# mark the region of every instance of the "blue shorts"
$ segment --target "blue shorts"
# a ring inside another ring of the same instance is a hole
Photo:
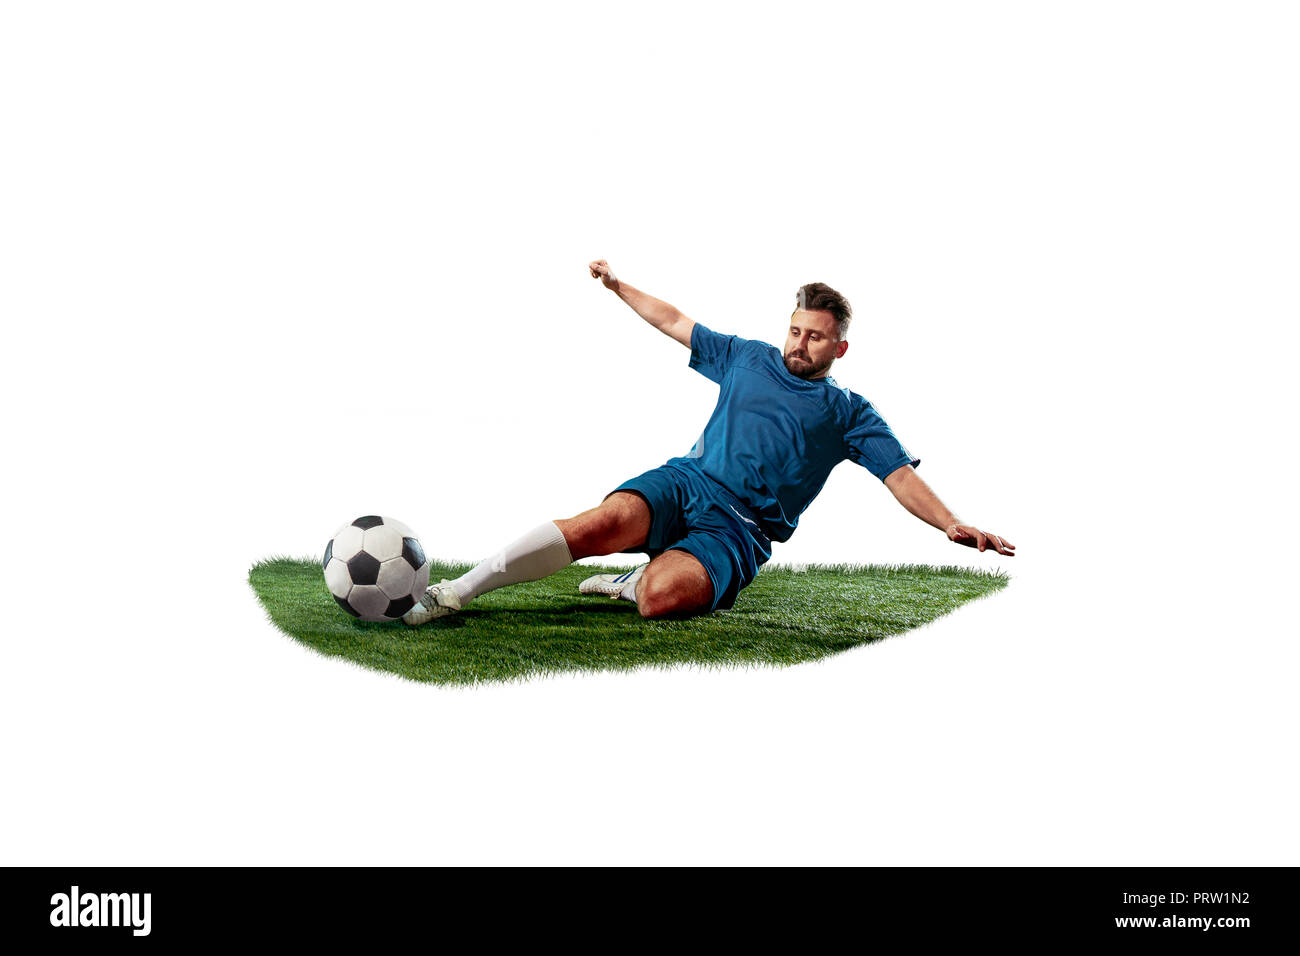
[[[651,559],[668,550],[682,550],[696,557],[706,569],[713,587],[713,602],[708,611],[732,608],[739,591],[752,582],[759,569],[771,556],[771,541],[747,506],[693,464],[691,459],[674,459],[621,485],[614,492],[636,493],[645,500],[651,512],[650,529],[645,546],[624,553],[649,552]]]

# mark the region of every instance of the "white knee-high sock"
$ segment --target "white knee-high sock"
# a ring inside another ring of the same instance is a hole
[[[492,557],[484,561],[461,577],[451,582],[451,586],[460,599],[462,607],[482,594],[508,585],[537,580],[559,571],[574,562],[563,534],[554,522],[548,522],[533,529]]]

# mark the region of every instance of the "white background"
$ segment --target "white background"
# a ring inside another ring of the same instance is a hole
[[[1296,20],[1287,3],[525,5],[521,4],[161,3],[7,5],[0,26],[1,211],[6,523],[0,851],[6,864],[461,863],[1296,864],[1296,806],[1293,446],[1297,235]],[[717,390],[686,367],[687,352],[643,323],[585,271],[595,257],[712,328],[779,343],[799,284],[825,280],[848,295],[858,316],[836,378],[874,401],[954,511],[1018,545],[1014,560],[966,551],[908,515],[866,471],[843,465],[775,560],[956,563],[1011,571],[1009,589],[908,635],[798,668],[570,676],[466,690],[418,685],[313,655],[269,625],[245,581],[249,565],[271,554],[315,554],[340,522],[373,511],[405,519],[442,558],[481,558],[537,523],[585,510],[617,483],[691,447]]]

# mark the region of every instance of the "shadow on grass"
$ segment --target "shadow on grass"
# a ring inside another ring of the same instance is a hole
[[[310,559],[277,558],[257,563],[249,573],[250,584],[274,625],[292,638],[323,655],[344,657],[361,666],[424,682],[458,684],[512,680],[567,671],[625,670],[642,667],[788,665],[816,659],[922,626],[968,602],[1007,586],[1006,574],[955,567],[830,565],[799,567],[767,566],[740,596],[733,610],[687,619],[644,621],[629,602],[576,596],[578,582],[602,568],[574,565],[542,581],[519,585],[484,595],[463,612],[419,628],[357,621],[341,611],[327,592],[319,563]],[[432,580],[457,577],[469,566],[434,563]]]

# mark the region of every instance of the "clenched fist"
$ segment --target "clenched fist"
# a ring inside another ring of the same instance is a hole
[[[601,259],[589,263],[589,269],[593,278],[600,278],[606,288],[615,291],[619,289],[619,282],[609,265],[605,260]]]

